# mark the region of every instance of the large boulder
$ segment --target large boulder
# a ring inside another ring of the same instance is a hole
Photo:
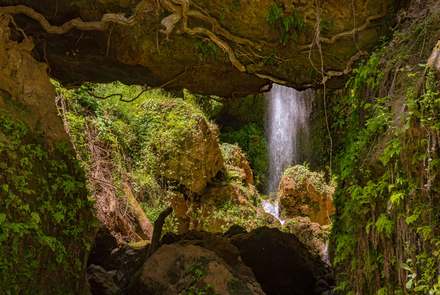
[[[143,153],[148,153],[145,158],[153,159],[150,164],[153,168],[157,178],[161,177],[181,184],[188,189],[190,193],[202,194],[208,184],[213,179],[223,166],[223,160],[220,148],[217,141],[218,135],[218,128],[207,121],[202,112],[191,104],[179,99],[159,100],[151,99],[143,102],[144,114],[138,118],[139,131],[149,142],[144,143]]]
[[[318,223],[310,221],[307,217],[296,217],[288,220],[287,219],[281,228],[282,232],[288,232],[296,235],[303,244],[313,253],[320,256],[325,262],[329,263],[328,250],[328,246],[326,243],[326,239],[329,232],[329,225],[322,226]]]
[[[252,276],[243,275],[237,272],[224,260],[218,257],[215,252],[206,249],[200,246],[182,243],[177,243],[169,245],[164,245],[147,260],[143,267],[139,282],[140,282],[139,290],[134,294],[192,294],[197,294],[197,292],[207,292],[200,294],[205,294],[209,292],[226,295],[229,294],[264,294],[260,286]],[[243,264],[242,268],[247,268]]]
[[[232,182],[221,185],[208,187],[204,195],[201,196],[199,202],[193,205],[193,214],[191,214],[191,224],[190,229],[195,229],[204,230],[212,232],[224,232],[235,223],[250,229],[256,223],[255,212],[256,208],[252,204],[258,197],[255,189],[247,189]]]
[[[281,179],[279,186],[279,200],[282,208],[285,212],[287,217],[304,216],[308,216],[312,221],[317,222],[323,225],[328,224],[335,209],[333,205],[332,198],[334,191],[334,187],[327,184],[322,174],[310,171],[307,166],[297,165],[296,166],[286,169]]]
[[[207,122],[201,115],[192,123],[193,127],[192,131],[182,135],[182,138],[174,142],[175,148],[168,150],[161,150],[159,156],[162,165],[160,169],[161,175],[168,178],[178,180],[193,192],[200,194],[204,192],[208,182],[212,179],[223,166],[223,160],[219,146],[217,141],[218,131],[216,126]],[[191,124],[191,122],[186,123]]]
[[[110,270],[108,273],[120,289],[125,292],[127,289],[131,278],[139,269],[143,265],[149,245],[144,246],[140,247],[135,247],[128,245],[122,245],[122,246],[113,250],[111,254]]]
[[[305,295],[314,294],[314,288],[317,278],[328,272],[327,266],[319,258],[311,254],[307,248],[302,244],[296,236],[288,233],[284,233],[275,228],[271,229],[267,227],[261,227],[247,234],[242,234],[236,235],[231,238],[231,243],[238,248],[241,257],[245,264],[251,268],[257,280],[261,285],[266,294],[282,295],[286,294]]]

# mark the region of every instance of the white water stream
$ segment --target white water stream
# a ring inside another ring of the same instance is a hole
[[[312,90],[300,92],[294,89],[275,84],[272,89],[267,95],[268,101],[268,105],[266,117],[266,133],[269,146],[269,180],[266,189],[266,193],[269,197],[268,201],[263,203],[264,210],[273,215],[281,221],[278,205],[276,201],[279,182],[283,171],[290,166],[301,164],[307,159],[309,151],[308,149],[309,129],[309,117],[311,109]],[[274,198],[275,201],[269,202],[270,198]]]

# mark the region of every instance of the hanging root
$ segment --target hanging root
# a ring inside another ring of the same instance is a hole
[[[82,30],[95,30],[102,31],[107,30],[110,24],[119,24],[125,26],[132,26],[138,23],[141,14],[147,5],[147,1],[142,1],[137,6],[134,13],[131,17],[127,18],[120,14],[114,14],[112,13],[104,14],[100,21],[85,22],[78,18],[69,21],[60,26],[52,26],[43,15],[31,8],[23,5],[0,7],[0,14],[24,14],[34,19],[40,23],[46,32],[59,35],[68,32],[70,29],[75,28]]]
[[[359,52],[352,56],[348,62],[347,61],[346,68],[342,71],[327,71],[325,76],[323,77],[322,84],[324,84],[332,77],[336,76],[340,76],[348,74],[352,69],[352,67],[353,63],[363,55],[368,55],[370,54],[366,51],[359,51]]]
[[[356,33],[357,32],[367,29],[370,25],[371,21],[385,17],[388,11],[388,6],[389,6],[396,1],[393,0],[388,0],[382,7],[382,11],[379,13],[375,15],[369,16],[366,20],[364,24],[359,27],[353,29],[349,31],[342,32],[333,36],[330,38],[320,37],[320,41],[323,43],[328,44],[333,44],[336,40],[346,36],[350,36]]]
[[[246,45],[261,51],[263,46],[262,43],[257,43],[245,38],[239,37],[232,34],[221,26],[218,21],[200,8],[197,10],[189,10],[190,0],[164,0],[163,3],[167,11],[171,12],[172,14],[164,18],[161,23],[166,28],[160,32],[169,35],[178,23],[182,20],[181,27],[182,31],[190,35],[199,35],[208,37],[210,41],[214,43],[226,53],[233,66],[237,68],[241,72],[246,73],[247,71],[246,67],[238,60],[233,50],[226,40],[236,43],[238,45]],[[188,17],[194,17],[209,23],[211,24],[211,30],[203,27],[188,28]],[[287,82],[266,74],[253,73],[258,77],[269,80],[276,83],[285,85]]]
[[[299,46],[300,50],[309,50],[309,60],[310,58],[311,50],[314,45],[318,44],[319,49],[322,60],[322,55],[319,43],[324,43],[328,45],[333,44],[337,40],[343,37],[349,36],[368,28],[373,20],[379,19],[385,17],[388,12],[388,7],[395,1],[390,0],[382,5],[382,11],[377,14],[368,17],[364,23],[360,26],[351,30],[339,33],[335,35],[330,38],[322,37],[321,34],[317,34],[311,44]],[[368,52],[359,50],[359,52],[352,56],[347,63],[345,69],[342,71],[330,71],[324,72],[323,68],[321,69],[321,73],[323,77],[321,84],[325,85],[326,82],[332,77],[336,76],[340,76],[348,74],[352,69],[353,63],[363,55],[368,55]],[[312,66],[319,72],[314,66],[312,62]],[[356,48],[358,46],[355,41]]]

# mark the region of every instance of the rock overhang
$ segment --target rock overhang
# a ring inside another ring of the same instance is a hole
[[[76,86],[86,82],[96,82],[103,83],[118,80],[124,83],[160,87],[173,91],[185,88],[204,95],[217,95],[223,97],[240,97],[252,93],[267,91],[269,84],[276,83],[302,90],[308,88],[320,88],[325,83],[327,88],[342,88],[351,70],[362,58],[366,58],[382,36],[390,33],[395,17],[395,11],[402,5],[395,0],[355,1],[351,3],[341,0],[325,1],[317,4],[312,1],[274,1],[184,0],[104,1],[73,1],[61,0],[45,1],[7,0],[0,3],[0,13],[12,15],[15,22],[9,24],[15,39],[31,38],[36,45],[32,53],[36,59],[49,65],[50,75],[65,86]],[[52,32],[43,26],[43,18],[53,28],[62,26],[74,19],[79,19],[79,24],[60,34]],[[24,4],[20,11],[10,9]]]

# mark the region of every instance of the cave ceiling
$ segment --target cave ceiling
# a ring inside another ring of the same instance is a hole
[[[238,97],[267,90],[273,82],[298,89],[327,87],[336,89],[343,87],[352,68],[361,60],[366,58],[379,43],[381,36],[390,34],[395,23],[396,12],[403,4],[395,0],[326,0],[322,1],[292,0],[96,0],[0,0],[0,17],[10,18],[11,39],[21,42],[25,39],[32,40],[35,46],[31,53],[38,61],[47,63],[50,76],[59,81],[66,87],[77,86],[85,82],[109,82],[118,80],[126,84],[133,84],[164,88],[173,92],[185,88],[204,95],[217,95],[223,97]]]

